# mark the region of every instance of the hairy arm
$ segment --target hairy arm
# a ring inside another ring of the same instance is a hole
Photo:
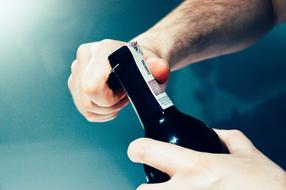
[[[193,62],[237,51],[249,46],[258,38],[267,32],[277,23],[282,22],[286,18],[285,14],[286,6],[285,0],[244,0],[186,0],[184,2],[152,28],[135,38],[139,43],[153,75],[156,79],[162,83],[167,83],[170,68],[174,70]],[[112,91],[107,83],[111,69],[108,60],[108,55],[125,44],[125,42],[112,40],[103,40],[99,42],[84,44],[79,47],[76,60],[72,63],[72,72],[67,82],[77,108],[88,121],[97,122],[109,121],[115,118],[117,114],[128,102],[126,95],[122,90],[116,91]]]
[[[135,38],[144,47],[153,51],[160,57],[168,61],[172,70],[180,68],[188,64],[202,60],[238,51],[243,49],[249,46],[253,43],[260,37],[266,33],[277,23],[281,22],[286,19],[286,0],[203,0],[186,0],[173,11],[154,26],[147,31]]]

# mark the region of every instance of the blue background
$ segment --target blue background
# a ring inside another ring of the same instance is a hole
[[[66,84],[70,71],[70,64],[75,59],[76,49],[80,44],[108,38],[126,41],[146,30],[181,2],[177,0],[138,1],[130,0],[121,1],[117,0],[77,0],[69,1],[45,0],[41,1],[31,0],[6,0],[1,4],[0,23],[0,113],[0,190],[16,190],[51,189],[55,190],[102,189],[134,189],[144,181],[144,174],[141,166],[129,162],[126,153],[128,144],[134,139],[142,136],[143,132],[130,105],[122,111],[117,119],[111,122],[100,124],[88,123],[77,111],[74,106]],[[242,52],[192,65],[172,74],[167,92],[179,109],[208,123],[210,127],[231,129],[235,128],[244,131],[260,150],[285,169],[286,165],[286,106],[286,50],[286,25],[280,25],[252,47]]]

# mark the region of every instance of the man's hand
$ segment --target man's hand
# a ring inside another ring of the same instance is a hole
[[[240,132],[236,130],[215,130],[228,148],[231,154],[216,154],[204,153],[195,151],[170,144],[144,138],[136,140],[130,144],[128,151],[128,155],[133,162],[144,163],[167,173],[172,177],[168,182],[158,184],[143,184],[137,190],[226,190],[282,190],[286,189],[286,175],[284,171],[256,149],[249,139]]]
[[[76,60],[72,63],[71,70],[71,74],[68,80],[68,86],[72,95],[75,104],[80,112],[88,121],[95,122],[105,122],[114,119],[119,111],[128,104],[128,100],[124,91],[122,90],[115,92],[110,89],[107,83],[108,78],[111,71],[111,67],[108,61],[108,56],[115,51],[126,44],[124,42],[112,40],[103,40],[103,41],[85,44],[82,45],[78,48]],[[153,75],[161,84],[165,84],[167,82],[169,74],[169,66],[167,62],[162,59],[149,49],[143,46],[141,46],[143,53]]]

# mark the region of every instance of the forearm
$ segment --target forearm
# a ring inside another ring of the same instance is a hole
[[[142,46],[153,50],[156,54],[165,59],[169,62],[172,69],[177,69],[191,63],[209,58],[234,52],[245,48],[252,44],[255,40],[264,34],[272,28],[276,22],[276,18],[271,0],[266,0],[187,0],[153,27],[136,38]]]
[[[286,1],[284,0],[272,0],[273,7],[275,14],[277,22],[277,23],[284,22],[286,21]]]

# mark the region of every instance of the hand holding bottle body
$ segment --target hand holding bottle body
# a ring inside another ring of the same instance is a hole
[[[215,130],[229,150],[231,154],[212,154],[199,152],[171,144],[144,138],[133,141],[130,145],[128,151],[128,155],[133,162],[146,164],[165,172],[172,178],[168,181],[163,183],[153,184],[144,184],[139,186],[137,190],[198,190],[252,190],[256,189],[263,190],[284,190],[286,187],[286,175],[284,171],[265,156],[261,152],[257,150],[247,137],[239,131],[235,130]]]
[[[68,86],[72,95],[75,104],[80,113],[90,122],[105,122],[114,119],[122,108],[128,104],[128,98],[123,90],[119,90],[115,92],[111,90],[107,83],[111,68],[111,67],[108,61],[108,56],[116,50],[126,44],[125,42],[110,40],[101,40],[103,41],[80,45],[79,49],[78,47],[76,60],[71,64],[71,74],[68,80]],[[167,82],[169,74],[169,64],[150,49],[142,47],[142,51],[144,52],[145,58],[149,66],[152,73],[159,82],[163,84]]]

